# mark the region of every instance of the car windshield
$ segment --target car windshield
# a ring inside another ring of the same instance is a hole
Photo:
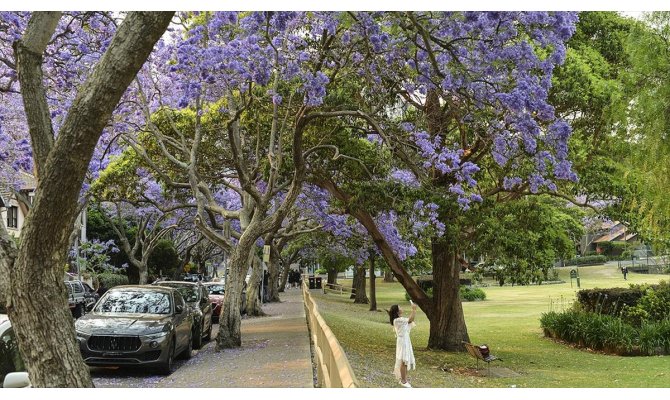
[[[225,290],[225,286],[223,285],[208,285],[207,288],[209,292],[209,294],[222,295],[224,294]]]
[[[199,301],[199,292],[196,286],[190,285],[186,285],[165,283],[161,283],[158,285],[165,286],[175,288],[183,297],[185,302],[191,303]]]
[[[154,314],[169,314],[171,309],[170,304],[170,298],[167,293],[143,291],[114,291],[108,293],[95,308],[94,311],[100,313],[131,313]]]

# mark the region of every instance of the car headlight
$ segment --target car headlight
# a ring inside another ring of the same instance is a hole
[[[144,336],[149,339],[158,339],[166,336],[167,334],[168,336],[169,331],[164,331],[160,332],[151,334],[145,335]]]
[[[90,336],[91,334],[92,333],[83,330],[79,328],[76,328],[76,335],[77,337],[86,338]]]

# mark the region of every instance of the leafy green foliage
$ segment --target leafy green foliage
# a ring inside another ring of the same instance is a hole
[[[565,263],[566,266],[581,265],[594,265],[603,264],[609,259],[604,255],[587,255],[587,256],[569,259]]]
[[[474,233],[470,254],[485,257],[486,267],[490,274],[495,275],[501,285],[507,282],[514,284],[525,284],[549,280],[549,273],[556,259],[571,257],[575,252],[574,239],[582,236],[583,228],[579,219],[582,212],[573,207],[567,207],[560,201],[546,197],[530,197],[511,202],[498,203],[482,211],[477,229]]]
[[[670,320],[666,320],[656,323],[648,323],[638,328],[627,323],[623,319],[607,315],[576,310],[570,310],[560,313],[553,311],[541,315],[540,322],[541,326],[544,330],[546,335],[554,337],[589,348],[611,352],[622,355],[638,355],[670,354]]]
[[[105,272],[95,275],[99,282],[109,289],[115,286],[126,285],[129,283],[128,277],[125,275],[108,272]]]
[[[480,288],[470,288],[465,286],[461,286],[459,290],[460,290],[460,294],[461,300],[468,301],[486,300],[486,293]]]
[[[621,317],[627,322],[640,328],[646,324],[670,320],[670,283],[663,281],[657,286],[653,287],[637,287],[644,293],[635,305],[628,305],[624,306],[621,313]]]
[[[149,255],[148,264],[149,274],[157,276],[172,276],[180,265],[179,256],[172,241],[167,239],[162,239],[157,244],[150,256]]]

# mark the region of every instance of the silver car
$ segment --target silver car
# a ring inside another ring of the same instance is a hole
[[[191,357],[193,349],[192,344],[193,320],[180,293],[170,287],[148,286],[120,286],[108,290],[95,306],[92,311],[76,321],[75,328],[82,356],[86,364],[93,366],[147,366],[156,367],[164,374],[170,374],[175,354],[187,359]]]
[[[30,387],[31,385],[26,369],[19,352],[18,345],[11,323],[6,315],[0,313],[0,384],[4,387],[10,388],[23,387]]]

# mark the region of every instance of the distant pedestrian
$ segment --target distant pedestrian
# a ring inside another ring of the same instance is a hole
[[[625,266],[622,267],[622,272],[624,279],[624,280],[628,280],[627,279],[628,268]]]
[[[407,378],[407,371],[416,369],[416,364],[410,337],[410,331],[415,325],[414,320],[417,306],[412,303],[412,310],[408,318],[402,316],[403,312],[398,305],[392,305],[389,311],[390,322],[393,326],[396,337],[396,359],[393,373],[399,381],[400,385],[407,388],[412,387]]]

